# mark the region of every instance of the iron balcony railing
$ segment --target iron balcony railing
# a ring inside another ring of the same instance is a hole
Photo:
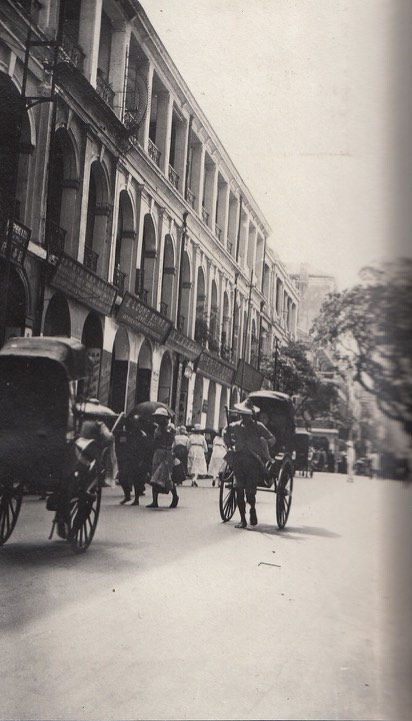
[[[151,159],[159,166],[160,161],[161,153],[151,139],[149,137],[148,142],[148,153]]]
[[[117,289],[121,296],[124,292],[124,288],[125,284],[126,274],[118,269],[120,268],[116,268],[114,269],[113,278],[113,284]]]
[[[66,230],[60,227],[52,220],[47,220],[47,245],[49,253],[56,256],[64,252],[66,234]]]
[[[172,185],[178,190],[179,176],[177,173],[171,165],[169,165],[168,178]]]
[[[97,70],[96,86],[96,90],[99,96],[104,100],[107,105],[113,109],[113,103],[115,94],[109,84],[104,77],[101,71]]]
[[[97,268],[98,254],[93,251],[89,247],[85,246],[84,255],[84,265],[90,270],[96,273]]]
[[[65,28],[63,32],[62,43],[62,49],[66,55],[78,70],[83,71],[84,64],[85,54],[82,49],[77,42]]]
[[[192,190],[189,188],[187,188],[186,193],[186,199],[189,204],[190,204],[193,209],[195,204],[195,199],[196,197]]]

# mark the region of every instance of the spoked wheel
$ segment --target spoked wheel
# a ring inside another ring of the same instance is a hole
[[[223,522],[229,521],[233,516],[237,506],[236,491],[233,485],[234,480],[233,471],[228,465],[221,476],[221,481],[219,497],[219,505],[220,515]]]
[[[17,521],[21,506],[23,494],[23,486],[20,482],[16,482],[11,480],[4,480],[0,482],[0,545],[4,544],[12,534]]]
[[[87,476],[80,481],[74,486],[69,503],[69,524],[68,539],[73,551],[77,553],[85,552],[89,546],[93,538],[96,528],[100,511],[101,497],[100,471],[98,461],[93,461],[90,466]]]
[[[293,467],[291,462],[289,459],[285,459],[280,470],[277,486],[276,497],[276,516],[278,528],[282,529],[285,527],[289,514],[292,503],[293,481]]]

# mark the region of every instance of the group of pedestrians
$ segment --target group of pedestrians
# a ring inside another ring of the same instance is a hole
[[[241,419],[227,425],[214,439],[209,465],[207,461],[208,446],[200,425],[195,425],[189,434],[185,426],[175,427],[166,408],[159,406],[149,418],[136,415],[126,416],[112,434],[101,422],[84,422],[83,435],[93,437],[98,434],[103,448],[111,446],[118,468],[118,480],[124,494],[121,504],[139,505],[141,496],[145,494],[146,483],[151,484],[153,498],[146,508],[159,508],[159,495],[171,493],[172,498],[169,508],[176,508],[179,501],[177,486],[187,477],[192,478],[192,486],[196,487],[199,477],[212,476],[212,486],[220,482],[221,474],[230,454],[230,463],[234,472],[237,503],[240,515],[240,523],[236,524],[237,528],[247,528],[246,503],[250,506],[249,520],[251,525],[257,525],[256,505],[256,492],[259,479],[273,460],[271,455],[276,439],[263,423],[257,420],[258,409],[248,399],[234,406]]]

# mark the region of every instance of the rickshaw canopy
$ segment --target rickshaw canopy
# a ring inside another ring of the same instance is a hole
[[[61,337],[47,337],[34,337],[26,338],[20,337],[9,339],[0,351],[0,363],[3,358],[7,358],[46,359],[54,361],[60,365],[64,370],[68,380],[79,380],[88,376],[91,369],[91,363],[85,347],[77,340],[71,338]]]

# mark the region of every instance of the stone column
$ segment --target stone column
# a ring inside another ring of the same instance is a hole
[[[205,167],[205,186],[204,184],[205,191],[204,195],[205,201],[205,209],[208,214],[208,226],[214,234],[215,230],[215,220],[217,196],[217,166],[211,163]]]
[[[192,265],[193,269],[193,282],[191,300],[191,317],[189,323],[189,336],[194,339],[196,320],[197,289],[198,281],[199,251],[199,246],[193,242],[193,261]]]
[[[194,209],[200,216],[201,214],[203,196],[204,178],[205,167],[204,169],[205,153],[205,147],[200,143],[193,145],[192,156],[192,168],[191,189],[195,196]]]
[[[148,101],[146,112],[139,129],[138,134],[138,141],[147,153],[150,123],[151,107],[152,94],[153,76],[153,67],[149,61],[147,61],[139,67],[138,71],[144,79],[147,85]]]
[[[168,90],[158,94],[157,116],[156,127],[156,138],[155,145],[161,153],[159,166],[168,178],[170,149],[173,103],[173,99]]]
[[[168,216],[164,207],[159,207],[158,214],[158,250],[156,262],[157,262],[157,284],[154,291],[153,306],[158,311],[160,307],[163,273],[164,248],[165,246],[165,235],[167,231],[167,224]],[[156,270],[155,275],[156,277]]]
[[[111,56],[109,81],[115,94],[113,105],[114,110],[117,116],[122,120],[125,100],[124,92],[125,88],[125,81],[127,53],[130,41],[131,27],[125,22],[120,20],[112,22],[113,30],[111,48]]]
[[[96,87],[96,81],[98,62],[100,38],[102,7],[103,0],[88,0],[87,2],[83,1],[81,5],[79,29],[79,44],[85,52],[84,75],[93,87]]]
[[[87,223],[87,218],[88,202],[91,164],[94,151],[94,140],[87,134],[85,141],[85,149],[83,166],[80,171],[82,176],[81,203],[80,216],[79,241],[77,251],[77,260],[83,263],[85,243],[85,238]]]
[[[220,242],[227,248],[228,233],[229,225],[229,186],[224,180],[218,187],[218,212],[217,223],[221,231]]]
[[[188,142],[188,122],[184,120],[177,122],[175,148],[175,160],[174,167],[179,177],[178,186],[180,192],[184,197],[185,189],[186,167],[186,162]]]

